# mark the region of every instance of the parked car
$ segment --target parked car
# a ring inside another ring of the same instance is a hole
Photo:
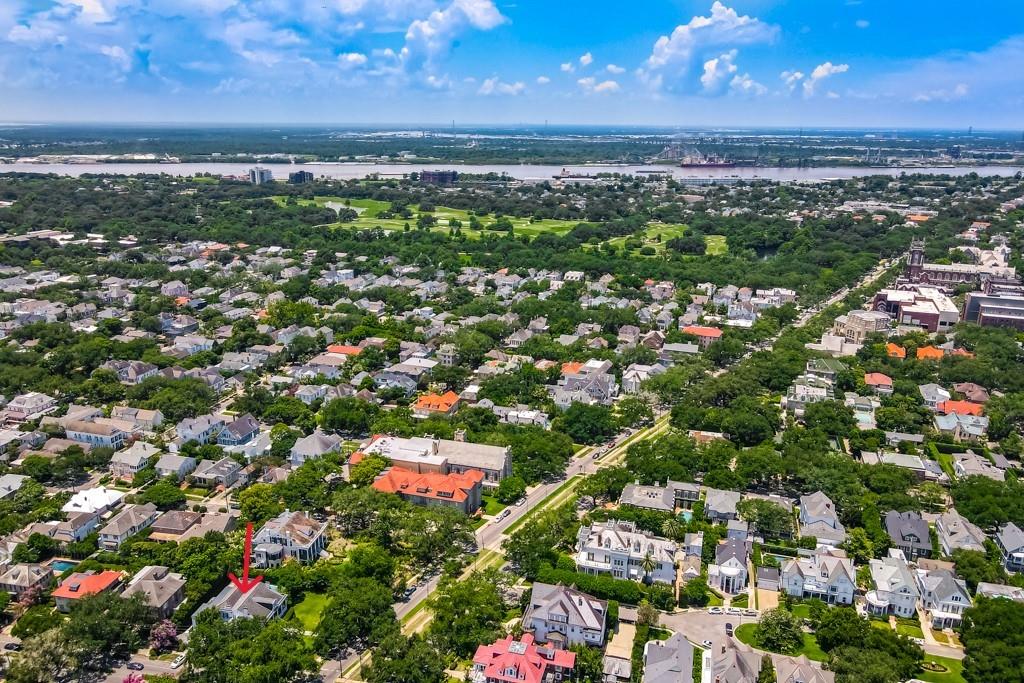
[[[131,661],[126,664],[126,668],[130,670],[137,671],[141,671],[144,669],[144,665],[141,662]]]
[[[177,669],[181,667],[184,663],[186,659],[186,654],[182,653],[173,660],[170,665],[172,669]]]
[[[724,610],[720,607],[711,607],[707,609],[710,615],[711,614],[719,615],[724,613]]]
[[[755,617],[758,616],[758,611],[756,610],[751,609],[747,609],[743,611],[743,616],[751,617]]]
[[[701,645],[705,648],[711,648],[712,646],[712,641],[710,640],[703,640]]]
[[[733,626],[730,622],[725,624],[725,629],[726,635],[730,637],[733,636],[734,630],[733,631]]]
[[[524,496],[517,500],[515,503],[516,506],[521,506],[525,504],[526,504],[527,500],[528,499]]]
[[[744,611],[739,608],[730,608],[727,610],[727,614],[733,616],[742,616]]]

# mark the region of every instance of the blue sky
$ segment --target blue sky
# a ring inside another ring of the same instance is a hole
[[[243,0],[0,0],[0,121],[390,123],[585,123],[732,126],[807,126],[1024,128],[1024,2],[1008,0],[966,4],[952,0],[701,0]]]

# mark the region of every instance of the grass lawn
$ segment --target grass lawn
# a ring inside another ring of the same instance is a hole
[[[923,669],[916,674],[916,678],[931,683],[964,683],[965,680],[962,674],[963,666],[963,662],[960,660],[935,656],[926,654],[924,660],[944,667],[947,671],[942,673],[930,671]]]
[[[705,237],[706,245],[706,255],[721,255],[728,252],[726,237],[721,235],[708,235]]]
[[[488,495],[482,495],[481,498],[482,507],[484,514],[493,516],[497,514],[507,507],[507,505],[499,502],[495,497]]]
[[[709,599],[708,606],[724,606],[724,599],[719,595],[712,590],[709,590]]]
[[[826,661],[828,658],[827,654],[819,647],[815,638],[812,634],[804,633],[804,641],[803,646],[792,656],[806,655],[809,659],[817,661]],[[735,629],[735,634],[736,638],[745,644],[760,649],[754,638],[754,634],[757,625],[754,622],[741,625]]]
[[[360,230],[377,228],[392,231],[404,230],[406,223],[414,230],[420,214],[418,205],[410,205],[413,216],[407,219],[401,217],[381,218],[380,214],[388,210],[391,206],[388,202],[366,199],[345,199],[337,197],[317,197],[313,200],[298,200],[300,204],[324,206],[328,203],[343,204],[357,212],[359,216],[352,222],[330,224],[335,228]],[[548,232],[560,235],[566,234],[580,222],[575,220],[542,219],[534,222],[529,218],[509,217],[515,236],[535,237]],[[462,234],[469,238],[477,239],[486,234],[499,236],[507,233],[469,228],[470,218],[468,211],[441,206],[436,206],[434,211],[427,214],[435,217],[438,223],[429,230],[446,234],[450,231],[449,220],[454,219],[460,221]],[[485,228],[497,219],[492,215],[478,215],[477,217]],[[272,198],[283,207],[286,197],[281,196]]]
[[[746,608],[749,604],[749,594],[744,594],[739,596],[731,601],[731,606],[734,607]]]
[[[674,238],[682,236],[687,230],[688,226],[680,224],[651,223],[639,234],[617,237],[609,240],[609,244],[619,249],[623,249],[627,241],[639,239],[643,246],[654,248],[657,255],[665,252],[665,242]],[[639,249],[632,249],[629,254],[639,256]]]
[[[898,634],[914,638],[923,638],[923,632],[919,625],[915,625],[907,623],[897,623],[896,627],[896,631]]]
[[[302,625],[303,629],[307,631],[315,631],[320,621],[321,615],[329,601],[328,595],[317,593],[306,593],[304,599],[293,608],[293,615]]]
[[[809,606],[801,603],[797,603],[792,606],[790,610],[793,615],[798,617],[804,619],[810,618],[810,613]]]

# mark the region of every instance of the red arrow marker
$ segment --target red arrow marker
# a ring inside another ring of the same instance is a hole
[[[246,528],[246,533],[243,560],[243,576],[240,581],[233,573],[229,572],[227,576],[243,595],[257,585],[264,577],[260,576],[253,577],[250,581],[249,574],[253,529],[253,524],[249,522]]]

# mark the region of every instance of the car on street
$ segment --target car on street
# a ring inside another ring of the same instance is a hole
[[[141,671],[144,669],[144,665],[141,662],[131,661],[126,664],[126,668],[130,670],[137,671]]]
[[[516,506],[521,506],[525,504],[526,504],[527,500],[528,499],[524,496],[517,500],[515,503]]]
[[[709,614],[712,614],[719,615],[724,613],[724,610],[720,607],[710,607],[708,610]]]
[[[729,608],[726,613],[732,616],[743,616],[743,610],[736,608]]]
[[[751,609],[747,609],[743,611],[743,616],[751,617],[755,617],[758,616],[758,611],[756,610]]]
[[[182,653],[173,660],[170,665],[172,669],[177,669],[181,667],[184,663],[186,659],[186,654]]]
[[[725,631],[726,635],[730,637],[734,635],[733,625],[730,623],[726,623],[725,626]]]
[[[711,648],[712,646],[712,641],[710,640],[703,640],[701,645],[705,648]]]

